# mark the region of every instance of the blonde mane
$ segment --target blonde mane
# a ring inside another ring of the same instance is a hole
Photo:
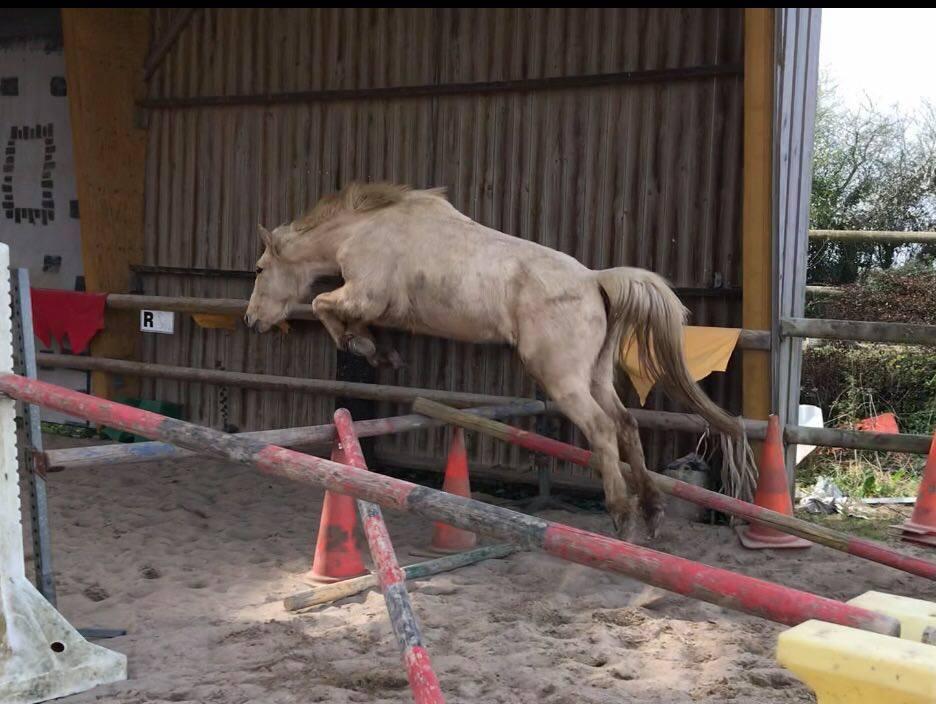
[[[429,195],[444,198],[445,189],[439,188],[423,191],[413,191],[406,185],[387,183],[364,183],[350,182],[341,191],[323,197],[304,215],[296,221],[294,226],[296,231],[303,232],[310,230],[344,212],[356,212],[360,213],[377,210],[393,206],[414,195]]]

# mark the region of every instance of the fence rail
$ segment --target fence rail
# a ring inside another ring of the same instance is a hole
[[[515,397],[393,386],[201,369],[92,357],[39,353],[38,358],[40,366],[110,372],[145,377],[155,377],[260,389],[312,393],[326,395],[410,403],[419,397],[459,407],[508,404],[513,403],[536,404],[535,400]],[[787,443],[830,447],[927,454],[931,438],[920,435],[875,433],[800,426],[785,426],[784,439]],[[706,423],[698,415],[642,409],[630,409],[641,428],[678,432],[700,433],[705,431]],[[745,430],[751,439],[764,439],[766,432],[766,421],[743,419]],[[541,407],[544,412],[552,412],[553,404],[544,403]]]
[[[897,244],[918,243],[929,244],[936,243],[936,232],[922,231],[913,232],[893,231],[845,230],[809,230],[809,239],[824,240],[875,243],[890,243]]]

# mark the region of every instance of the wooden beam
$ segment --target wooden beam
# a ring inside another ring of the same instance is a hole
[[[131,294],[113,294],[108,296],[106,304],[108,309],[134,311],[147,309],[185,313],[219,314],[240,317],[244,315],[248,301],[243,299],[230,299],[172,296],[151,296]],[[743,349],[768,350],[770,334],[765,330],[741,330],[738,346]],[[289,320],[317,320],[310,304],[296,304],[290,309]]]
[[[146,59],[144,70],[144,80],[148,81],[159,67],[162,61],[174,45],[178,37],[190,22],[194,14],[199,8],[184,8],[178,10],[174,20]]]
[[[139,263],[143,258],[144,175],[146,132],[136,124],[138,116],[135,100],[143,94],[142,68],[149,42],[150,24],[148,10],[125,8],[88,9],[82,8],[62,8],[62,20],[77,189],[80,204],[82,257],[87,290],[101,292],[126,292],[130,285],[130,265]],[[129,359],[136,357],[140,337],[136,314],[109,310],[104,330],[92,342],[92,354]],[[92,390],[96,395],[135,394],[136,388],[113,388],[114,379],[96,372],[92,377]]]
[[[780,334],[785,337],[844,340],[882,343],[936,346],[936,325],[909,324],[903,323],[824,319],[786,318],[781,320]]]
[[[774,56],[773,45],[774,25],[773,10],[769,8],[745,8],[744,15],[744,103],[742,225],[742,324],[745,329],[771,330],[771,268],[772,131]],[[766,419],[770,411],[770,351],[744,350],[742,360],[743,388],[742,392],[743,416],[754,419]]]

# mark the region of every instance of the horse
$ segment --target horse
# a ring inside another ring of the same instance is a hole
[[[321,198],[308,213],[271,231],[258,225],[263,248],[244,321],[248,328],[264,332],[288,317],[291,307],[303,300],[316,278],[339,275],[344,283],[338,289],[315,296],[312,310],[340,349],[365,357],[371,365],[403,366],[397,351],[379,348],[369,328],[377,326],[474,343],[506,343],[515,349],[526,370],[589,442],[602,481],[606,507],[618,536],[629,537],[633,528],[633,502],[636,495],[650,537],[656,536],[663,517],[663,499],[648,474],[636,421],[619,398],[613,382],[620,343],[632,336],[638,346],[641,370],[684,401],[716,430],[733,438],[739,434],[739,422],[712,402],[693,380],[683,357],[683,332],[687,311],[663,277],[632,266],[593,271],[565,253],[484,226],[459,211],[446,199],[444,189],[415,190],[403,185],[350,183],[338,192]],[[621,454],[630,466],[629,473],[620,462]]]

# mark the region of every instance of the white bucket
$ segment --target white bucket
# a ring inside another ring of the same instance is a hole
[[[799,405],[798,412],[798,425],[802,426],[820,428],[824,427],[824,421],[821,408],[813,405]],[[795,462],[798,466],[803,459],[811,453],[815,448],[815,446],[809,445],[797,445]]]

